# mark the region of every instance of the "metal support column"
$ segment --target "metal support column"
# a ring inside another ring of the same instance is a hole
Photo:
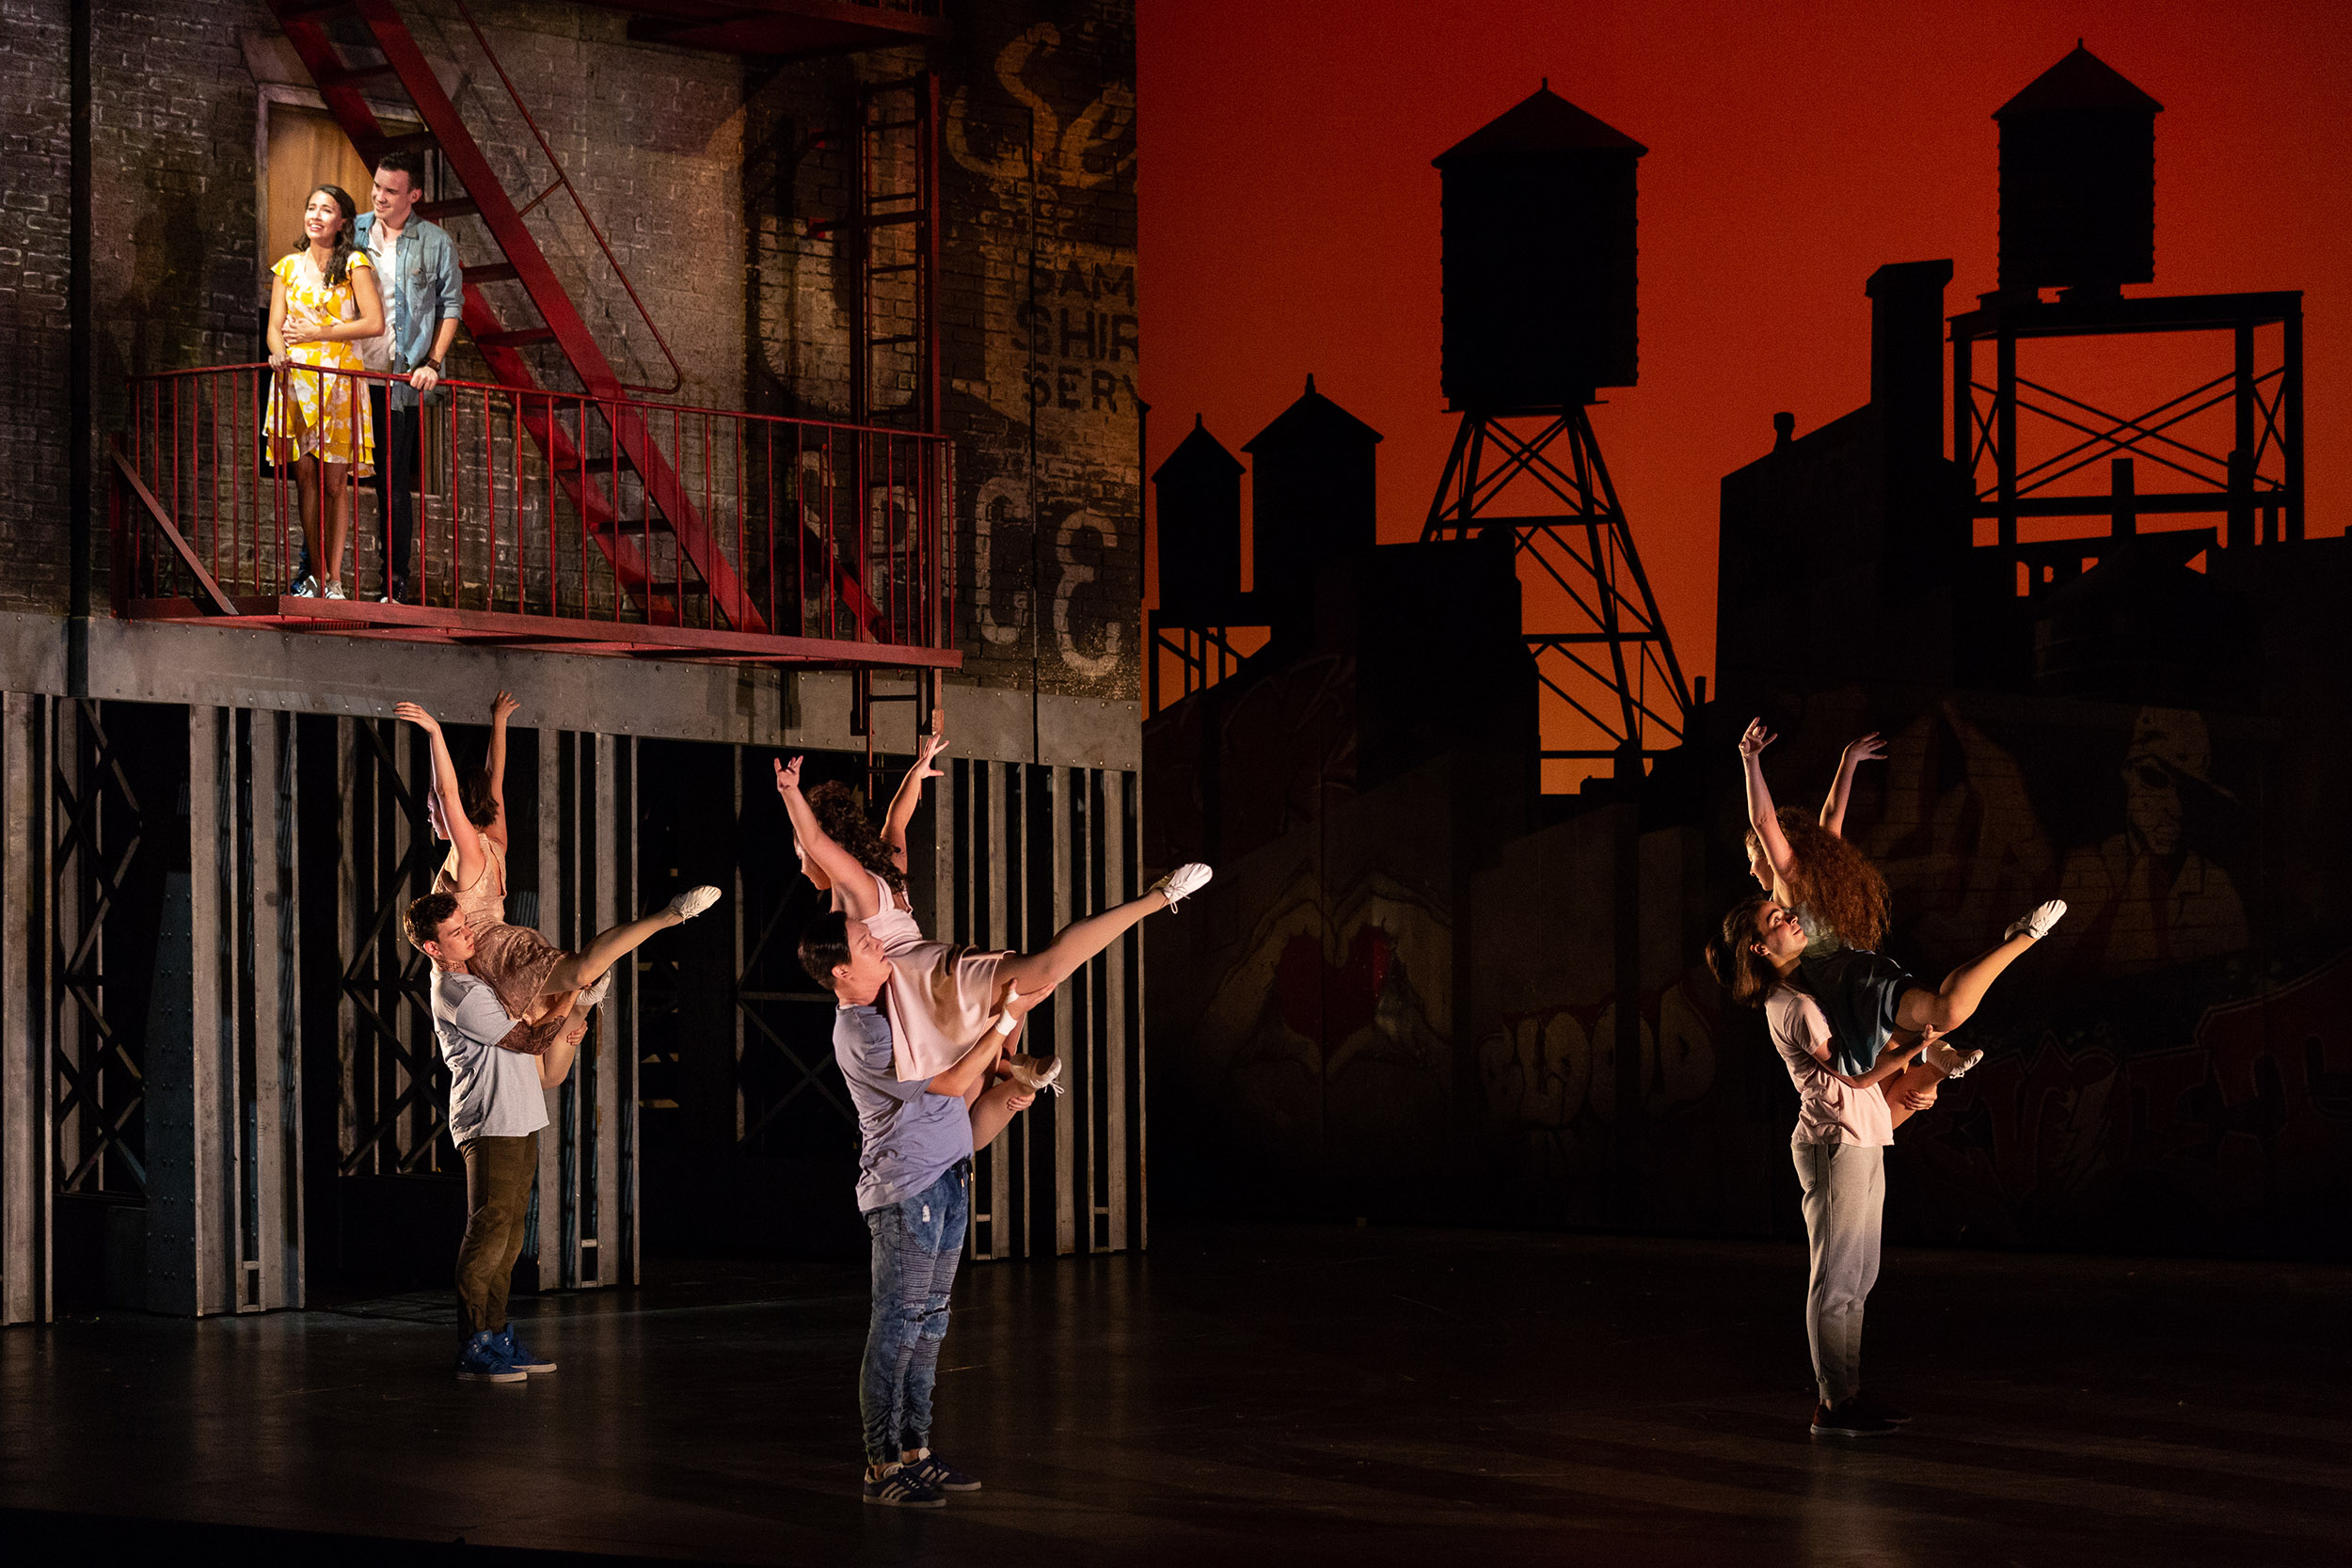
[[[46,889],[50,698],[12,692],[0,695],[0,1324],[43,1322],[54,1316],[52,1257],[53,1084],[49,1047],[49,937]]]

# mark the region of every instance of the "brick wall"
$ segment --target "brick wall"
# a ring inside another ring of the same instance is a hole
[[[962,562],[967,666],[979,679],[1051,689],[1128,701],[1140,697],[1141,557],[1134,85],[1135,36],[1133,5],[985,3],[959,11],[957,38],[946,56],[947,251],[942,313],[949,420],[958,436],[969,525]]]
[[[67,597],[69,368],[65,317],[69,256],[68,40],[65,0],[0,0],[0,166],[8,171],[0,185],[0,471],[8,475],[0,515],[0,544],[8,563],[0,576],[0,609],[63,610]]]

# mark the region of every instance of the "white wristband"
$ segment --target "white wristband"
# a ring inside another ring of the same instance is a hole
[[[1006,1014],[995,1026],[995,1032],[1001,1036],[1009,1037],[1018,1032],[1022,1020],[1017,1015]]]

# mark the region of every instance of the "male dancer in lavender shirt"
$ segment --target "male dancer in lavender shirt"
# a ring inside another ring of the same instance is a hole
[[[866,1461],[864,1501],[886,1507],[943,1507],[946,1491],[978,1491],[980,1483],[945,1463],[930,1447],[935,1370],[949,1318],[949,1295],[967,1230],[972,1159],[1035,1095],[1009,1080],[993,1083],[990,1071],[1041,996],[1010,995],[995,1031],[947,1069],[927,1080],[900,1081],[896,1074],[890,1021],[877,1000],[891,973],[881,944],[859,921],[831,910],[815,918],[798,948],[803,967],[837,997],[834,1052],[859,1114],[861,1139],[857,1197],[871,1235],[873,1307],[861,1374],[860,1401]]]

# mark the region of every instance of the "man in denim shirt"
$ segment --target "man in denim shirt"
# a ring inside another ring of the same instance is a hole
[[[1039,997],[1012,996],[995,1032],[948,1069],[926,1081],[899,1082],[895,1071],[891,1023],[877,1003],[891,965],[863,923],[831,911],[813,920],[798,949],[804,969],[837,997],[834,1050],[860,1118],[861,1142],[857,1196],[871,1236],[873,1306],[861,1375],[860,1401],[866,1461],[864,1500],[884,1506],[940,1507],[947,1491],[976,1491],[980,1484],[931,1453],[930,1440],[936,1366],[949,1318],[948,1299],[968,1227],[972,1156],[1034,1099],[1009,1081],[991,1085],[991,1069]]]
[[[463,309],[462,275],[453,241],[444,230],[414,214],[422,198],[421,161],[416,153],[394,150],[377,163],[373,184],[373,208],[356,221],[355,241],[375,264],[385,308],[386,333],[360,345],[363,361],[370,371],[392,372],[405,380],[371,384],[372,414],[383,442],[377,472],[384,529],[385,602],[407,602],[413,532],[411,492],[417,483],[421,403],[430,398],[455,337]]]

